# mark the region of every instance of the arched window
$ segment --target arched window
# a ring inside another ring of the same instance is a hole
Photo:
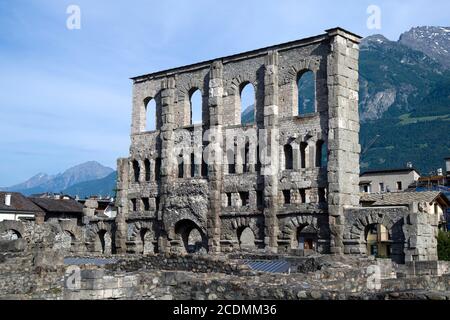
[[[190,124],[192,125],[196,124],[200,124],[203,122],[202,113],[202,95],[200,89],[195,89],[190,96],[190,105],[191,119]]]
[[[140,173],[140,169],[139,162],[137,160],[133,160],[133,168],[134,182],[139,182]]]
[[[316,167],[320,167],[323,168],[327,166],[327,147],[323,140],[318,140],[316,144]]]
[[[244,157],[243,172],[246,173],[250,171],[249,169],[250,165],[250,145],[248,141],[245,143],[244,150]]]
[[[297,82],[298,92],[298,115],[300,116],[316,112],[315,111],[315,102],[316,98],[315,93],[315,76],[313,71],[307,71],[300,75]]]
[[[256,247],[255,244],[255,236],[253,232],[250,228],[251,227],[242,227],[238,229],[238,235],[240,248],[245,250],[246,249],[253,249]]]
[[[241,124],[249,124],[254,122],[255,120],[256,99],[254,87],[251,83],[244,83],[241,88],[240,93],[240,108]]]
[[[184,176],[184,161],[183,156],[181,153],[178,157],[178,178],[183,178]]]
[[[190,171],[191,171],[190,173],[191,177],[195,177],[195,154],[193,153],[191,153],[190,162]]]
[[[301,164],[301,168],[306,168],[306,152],[307,146],[308,146],[306,142],[301,142],[300,145],[300,152]]]
[[[389,244],[390,238],[389,230],[382,224],[374,223],[375,224],[370,224],[365,227],[364,234],[367,248],[367,254],[379,257],[390,257],[391,253]]]
[[[150,175],[151,170],[150,163],[149,159],[145,159],[144,163],[145,169],[145,179],[147,182],[151,180],[150,179],[151,173]]]
[[[147,98],[144,102],[145,103],[146,127],[145,131],[153,131],[157,129],[156,103],[154,98]]]
[[[285,169],[288,170],[292,170],[293,168],[293,150],[291,145],[289,144],[288,144],[284,146],[285,165]]]

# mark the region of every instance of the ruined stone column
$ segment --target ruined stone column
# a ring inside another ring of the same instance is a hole
[[[358,75],[359,43],[361,38],[338,28],[327,30],[330,40],[330,52],[327,62],[327,73],[329,120],[328,147],[329,151],[328,168],[328,186],[329,194],[328,198],[329,218],[331,237],[330,249],[332,253],[339,254],[343,253],[344,208],[359,206],[359,156],[360,152],[359,135],[358,90],[359,90]]]
[[[265,236],[264,240],[266,249],[273,252],[277,252],[278,224],[277,214],[278,208],[278,184],[279,156],[278,147],[279,143],[278,122],[278,53],[271,51],[266,58],[264,82],[264,128],[266,131],[266,146],[260,148],[262,164],[262,173],[264,177],[264,200]]]
[[[165,214],[169,196],[171,183],[175,177],[175,165],[176,161],[174,151],[174,127],[175,125],[173,112],[175,101],[175,79],[172,77],[163,80],[161,86],[161,116],[162,124],[160,132],[161,146],[161,151],[160,155],[161,159],[160,186],[160,206],[159,214],[157,218],[157,223],[163,224],[164,214]],[[158,246],[161,253],[167,252],[168,246],[167,235],[170,230],[163,230],[166,234],[161,235],[158,240]]]
[[[129,184],[129,159],[118,159],[117,164],[118,171],[117,178],[117,191],[116,195],[115,204],[118,209],[118,213],[116,217],[116,224],[117,228],[115,238],[115,244],[117,253],[122,254],[126,253],[127,228],[126,217],[128,216],[129,208],[128,194]]]
[[[223,146],[223,134],[222,130],[223,112],[223,81],[222,77],[223,71],[223,66],[221,61],[215,61],[211,66],[210,72],[209,91],[209,97],[208,101],[209,105],[210,125],[208,137],[209,142],[208,149],[208,174],[210,193],[210,208],[208,212],[207,223],[208,246],[210,254],[220,252],[220,216],[222,205],[222,184],[223,174],[222,170]]]

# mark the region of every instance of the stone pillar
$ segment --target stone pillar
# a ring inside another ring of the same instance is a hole
[[[221,61],[215,61],[211,66],[210,72],[209,89],[209,96],[208,103],[210,119],[209,133],[207,137],[209,141],[208,148],[208,175],[210,194],[210,208],[207,219],[207,230],[209,253],[220,253],[220,216],[222,205],[222,191],[223,169],[222,165],[223,153],[223,133],[222,129],[223,117],[223,95],[224,91],[223,86],[223,66]]]
[[[117,164],[118,171],[117,178],[117,192],[116,196],[115,203],[118,209],[118,212],[115,220],[117,228],[115,239],[115,245],[117,253],[122,254],[126,253],[127,227],[126,219],[129,213],[129,208],[128,193],[130,176],[129,163],[129,159],[118,159]]]
[[[329,125],[328,142],[329,157],[328,164],[328,187],[329,193],[328,202],[331,237],[330,249],[331,253],[342,254],[343,250],[344,209],[359,206],[359,157],[360,151],[359,132],[358,95],[359,86],[358,79],[359,42],[361,38],[338,28],[327,30],[331,47],[327,62],[327,72]]]
[[[164,215],[166,211],[167,201],[170,191],[170,187],[177,173],[176,167],[177,163],[175,158],[174,149],[174,127],[175,127],[173,111],[175,102],[175,78],[171,77],[163,80],[161,85],[162,89],[161,94],[161,116],[162,124],[160,132],[161,146],[161,150],[160,155],[161,159],[160,186],[160,210],[157,218],[160,225],[163,225]],[[168,241],[165,239],[171,230],[163,230],[166,234],[159,235],[165,237],[158,240],[159,249],[162,253],[167,252]]]
[[[277,214],[278,208],[278,182],[279,160],[279,154],[278,150],[279,146],[278,119],[278,53],[271,51],[266,58],[264,81],[264,128],[266,131],[266,145],[262,147],[260,142],[260,148],[262,163],[262,173],[264,176],[264,206],[265,236],[264,241],[267,251],[277,252],[278,224]]]

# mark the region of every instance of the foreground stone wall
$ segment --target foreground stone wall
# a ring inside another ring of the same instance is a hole
[[[149,299],[153,300],[168,299],[320,299],[450,299],[450,274],[432,274],[437,266],[415,265],[422,274],[414,276],[404,267],[401,278],[395,273],[401,271],[388,260],[377,260],[362,258],[345,259],[327,256],[318,259],[316,267],[302,272],[287,274],[275,274],[256,272],[243,268],[235,268],[239,260],[220,261],[206,257],[186,256],[182,257],[169,255],[150,257],[122,257],[121,261],[104,266],[84,265],[63,265],[62,256],[54,252],[0,253],[0,299],[67,299],[71,300],[88,299]],[[379,277],[374,280],[373,266],[380,269]]]

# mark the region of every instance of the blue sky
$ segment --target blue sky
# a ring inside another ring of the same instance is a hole
[[[8,186],[22,181],[39,172],[53,174],[85,161],[94,160],[115,168],[117,158],[128,155],[131,107],[131,82],[129,77],[319,34],[330,27],[341,26],[363,36],[380,33],[395,41],[400,34],[414,26],[425,25],[449,25],[450,2],[446,0],[438,1],[375,1],[307,1],[295,0],[247,1],[177,0],[173,1],[107,0],[0,0],[0,186]],[[66,29],[66,9],[73,3],[81,8],[81,30]],[[381,8],[381,30],[369,30],[366,25],[368,15],[366,11],[371,3]]]

